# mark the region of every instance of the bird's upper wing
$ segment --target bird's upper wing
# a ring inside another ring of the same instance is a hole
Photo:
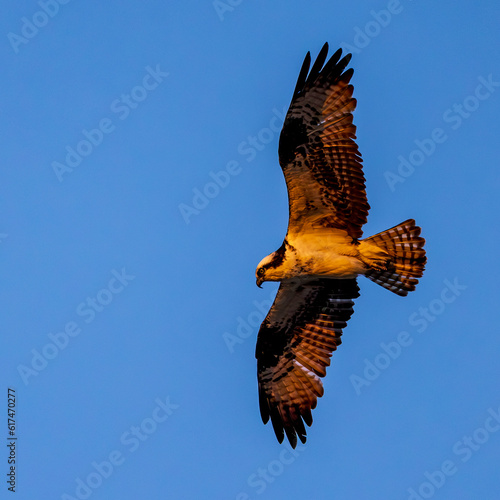
[[[345,231],[354,239],[362,236],[362,225],[366,223],[369,206],[367,202],[361,156],[354,140],[356,128],[353,124],[352,113],[356,105],[356,100],[352,98],[353,86],[349,84],[354,70],[344,71],[351,58],[350,54],[341,59],[341,48],[325,63],[329,45],[325,43],[310,71],[311,56],[307,54],[301,69],[291,103],[280,135],[279,146],[279,160],[287,183],[289,203],[289,234],[313,230],[323,227],[335,228]]]
[[[323,386],[319,377],[324,377],[332,353],[341,342],[342,331],[353,312],[353,299],[359,296],[359,290],[356,279],[312,279],[289,281],[281,284],[272,307],[260,328],[257,341],[256,354],[258,369],[258,377],[260,412],[264,423],[270,419],[279,442],[283,441],[285,431],[292,447],[296,446],[298,436],[303,443],[306,439],[305,422],[309,427],[312,423],[311,409],[315,409],[317,398],[323,396]]]

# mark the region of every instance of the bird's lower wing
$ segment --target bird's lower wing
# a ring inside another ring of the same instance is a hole
[[[326,376],[326,367],[329,366],[332,353],[341,342],[342,331],[353,312],[353,299],[359,296],[359,290],[356,279],[312,279],[289,281],[281,284],[274,302],[259,331],[257,342],[256,355],[258,362],[258,377],[260,410],[263,422],[267,423],[270,417],[279,443],[283,441],[285,432],[293,448],[297,443],[297,435],[303,443],[306,439],[305,422],[309,427],[312,423],[311,410],[315,408],[318,397],[323,396],[323,386],[320,378]]]

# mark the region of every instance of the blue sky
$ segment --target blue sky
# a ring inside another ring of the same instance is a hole
[[[499,196],[498,151],[500,99],[500,6],[492,2],[384,0],[358,2],[211,0],[183,2],[10,1],[0,21],[3,78],[0,87],[2,148],[0,250],[2,257],[1,296],[3,343],[0,359],[4,409],[9,388],[16,392],[16,499],[289,499],[497,499],[499,487],[500,420],[497,261]],[[325,393],[314,413],[307,443],[292,453],[259,418],[254,350],[258,326],[277,286],[255,287],[256,263],[282,244],[288,217],[286,188],[277,159],[278,131],[306,51],[316,55],[324,42],[353,51],[358,146],[362,152],[371,210],[364,234],[371,235],[413,216],[422,227],[429,259],[425,274],[415,292],[403,299],[360,277],[360,298],[324,381]],[[7,477],[9,450],[4,443],[0,471]],[[1,420],[3,437],[7,435],[6,409]],[[8,484],[2,481],[1,496],[9,499]]]

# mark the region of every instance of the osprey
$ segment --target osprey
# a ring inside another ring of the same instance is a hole
[[[369,208],[365,190],[365,183],[352,115],[356,106],[351,83],[352,69],[345,70],[351,58],[351,53],[342,58],[341,48],[325,63],[329,47],[325,43],[310,71],[310,52],[305,57],[279,139],[279,162],[286,180],[289,203],[289,222],[286,236],[280,248],[262,260],[256,269],[256,281],[259,288],[264,281],[280,281],[280,286],[273,304],[258,333],[256,350],[260,411],[264,425],[270,419],[280,444],[286,435],[292,447],[297,445],[297,435],[303,444],[306,440],[305,424],[312,425],[312,411],[323,394],[321,377],[325,377],[332,353],[341,342],[342,331],[353,312],[354,299],[360,295],[356,277],[362,275],[396,294],[404,296],[414,289],[423,273],[426,260],[423,238],[414,220],[407,220],[392,228],[365,239],[361,239]]]

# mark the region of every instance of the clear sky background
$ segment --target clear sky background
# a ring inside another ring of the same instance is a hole
[[[2,190],[0,234],[2,327],[0,497],[23,499],[256,499],[498,499],[500,439],[500,339],[498,323],[499,166],[500,60],[499,4],[489,1],[376,0],[359,2],[238,0],[173,2],[71,1],[8,1],[0,21]],[[255,287],[254,268],[263,257],[281,246],[288,215],[286,187],[277,160],[278,130],[307,50],[315,57],[326,40],[332,51],[341,46],[353,52],[358,144],[363,156],[371,212],[364,233],[369,236],[413,216],[423,229],[428,255],[427,270],[416,291],[403,299],[360,277],[361,295],[328,372],[307,441],[293,455],[260,420],[254,354],[257,329],[277,286]],[[16,496],[8,492],[7,389],[16,393]]]

